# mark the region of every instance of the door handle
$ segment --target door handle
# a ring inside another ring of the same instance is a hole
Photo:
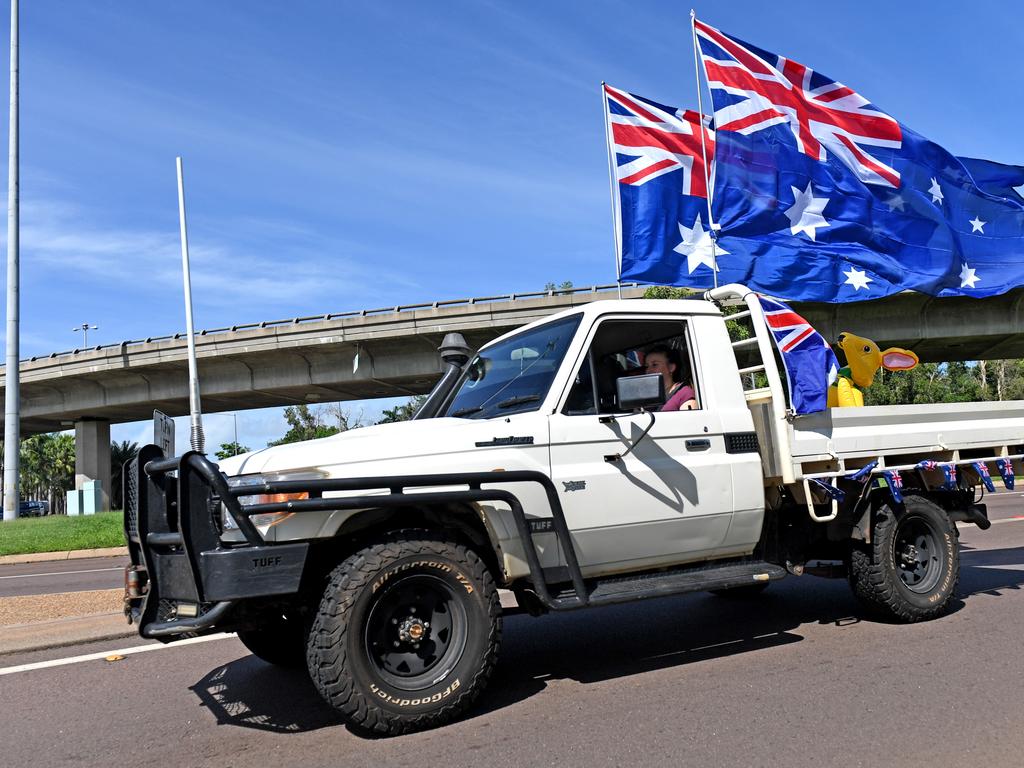
[[[711,448],[711,443],[709,439],[687,439],[685,443],[687,450],[695,451],[698,450],[707,450]]]

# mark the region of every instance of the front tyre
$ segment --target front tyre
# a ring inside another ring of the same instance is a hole
[[[927,620],[946,614],[956,593],[959,576],[959,556],[958,535],[955,525],[944,511],[933,502],[922,496],[905,496],[904,505],[884,505],[877,511],[872,545],[854,546],[850,563],[850,583],[856,597],[873,613],[884,619],[904,623]]]
[[[431,531],[401,531],[348,557],[331,574],[309,636],[307,661],[312,680],[323,697],[355,727],[383,735],[394,735],[448,723],[460,715],[473,702],[486,685],[496,660],[501,634],[501,608],[493,578],[481,559],[470,548]]]

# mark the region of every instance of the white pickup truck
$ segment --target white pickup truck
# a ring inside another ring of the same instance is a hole
[[[954,597],[960,570],[956,521],[989,526],[983,503],[985,461],[1020,470],[1024,439],[1024,402],[847,408],[794,417],[758,297],[741,286],[726,286],[699,300],[598,301],[539,321],[497,339],[474,355],[454,338],[441,348],[448,370],[413,421],[356,429],[329,438],[269,448],[215,464],[195,452],[171,458],[149,445],[125,471],[126,531],[133,563],[126,570],[126,612],[144,636],[169,641],[202,633],[233,630],[253,653],[272,664],[307,666],[318,691],[358,729],[390,735],[443,723],[461,714],[485,687],[497,656],[503,622],[498,589],[513,591],[520,608],[533,615],[695,591],[754,593],[790,573],[847,577],[867,610],[887,620],[914,621],[942,615]],[[663,374],[644,374],[642,359],[655,344],[675,358],[698,407],[658,412],[666,392]]]

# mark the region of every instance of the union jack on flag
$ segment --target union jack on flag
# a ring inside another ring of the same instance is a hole
[[[987,466],[984,462],[974,462],[972,465],[987,491],[991,492],[995,492],[995,487]]]
[[[792,132],[800,152],[823,162],[830,151],[856,174],[863,183],[899,188],[901,175],[883,159],[902,144],[901,124],[848,87],[790,59],[761,50],[696,20],[695,25],[709,87],[725,97],[716,99],[714,118],[717,130],[753,134],[775,125],[787,125]]]
[[[827,342],[806,320],[780,301],[758,296],[765,318],[781,355],[786,372],[791,404],[796,414],[805,414],[824,410],[827,406],[827,390],[838,378],[839,365],[838,360]]]
[[[884,471],[884,475],[886,479],[887,485],[894,501],[899,504],[903,502],[902,490],[903,486],[902,478],[900,472],[896,471]]]
[[[606,99],[609,138],[612,152],[616,155],[616,177],[619,184],[640,185],[665,174],[682,169],[682,194],[708,198],[703,152],[707,153],[708,164],[712,162],[714,147],[714,135],[710,127],[710,118],[701,119],[698,112],[665,106],[605,84],[603,88]],[[703,150],[700,132],[704,130],[704,145]]]

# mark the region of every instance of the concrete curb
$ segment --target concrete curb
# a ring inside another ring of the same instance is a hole
[[[85,643],[137,636],[137,627],[128,625],[123,614],[117,613],[107,613],[4,626],[0,628],[0,656],[22,652],[35,651],[74,645]]]
[[[58,552],[35,553],[0,556],[0,565],[11,564],[21,564],[50,561],[69,560],[104,557],[128,556],[128,547],[115,547],[113,548],[89,549]]]

